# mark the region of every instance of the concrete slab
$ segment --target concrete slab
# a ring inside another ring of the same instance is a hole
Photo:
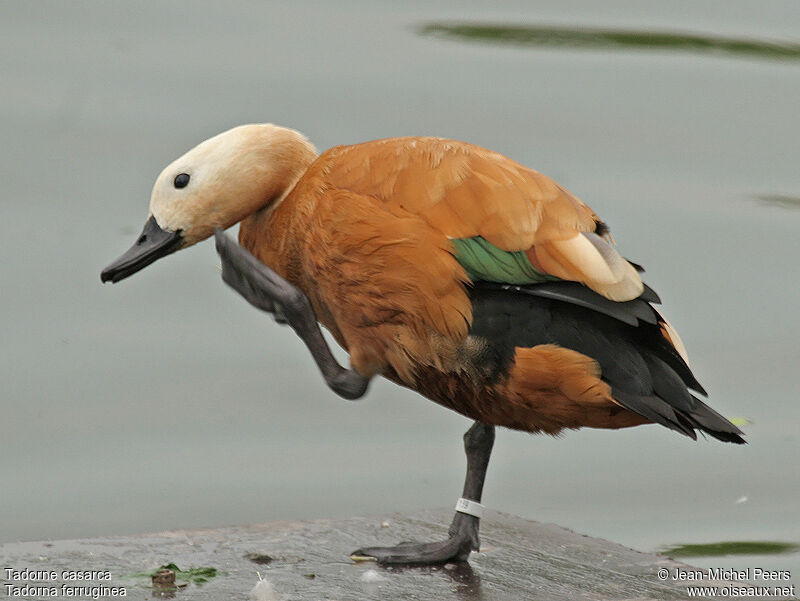
[[[277,522],[229,528],[174,531],[132,536],[5,544],[0,546],[1,588],[0,599],[53,599],[83,592],[71,598],[122,599],[143,599],[167,596],[201,601],[246,599],[258,580],[257,570],[273,584],[276,600],[352,601],[386,599],[453,601],[502,601],[537,600],[556,601],[687,600],[686,583],[672,581],[676,569],[692,569],[657,554],[642,553],[608,541],[584,536],[552,524],[543,524],[491,511],[482,519],[482,553],[473,554],[469,563],[431,568],[384,569],[372,563],[354,563],[348,558],[349,552],[363,545],[387,545],[406,540],[434,540],[444,535],[451,516],[450,510],[433,510],[415,514],[297,522]],[[132,576],[171,562],[184,569],[209,565],[225,572],[203,585],[193,584],[166,594],[152,588],[149,578]],[[64,570],[108,570],[109,580],[68,580]],[[30,578],[13,577],[23,570],[55,571]],[[266,555],[273,560],[258,564],[249,558]],[[668,569],[669,579],[659,580],[658,570]],[[107,588],[80,590],[81,585]],[[758,596],[762,599],[789,598]]]

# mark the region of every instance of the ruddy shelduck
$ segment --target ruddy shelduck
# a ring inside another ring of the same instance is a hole
[[[655,422],[695,439],[698,430],[725,442],[743,443],[742,432],[696,397],[706,393],[693,375],[677,333],[653,306],[660,298],[640,280],[641,268],[623,258],[612,245],[608,227],[588,206],[553,180],[500,154],[467,143],[431,137],[394,138],[332,148],[320,155],[300,132],[269,124],[240,125],[200,144],[164,169],[155,182],[146,226],[133,247],[102,272],[102,281],[120,281],[161,257],[215,235],[224,280],[251,303],[292,326],[307,345],[330,387],[346,399],[362,397],[372,376],[382,375],[476,421],[464,436],[467,459],[467,479],[446,541],[355,550],[353,559],[373,559],[386,564],[429,564],[466,559],[478,546],[481,493],[497,426],[551,434],[582,427],[620,428]],[[321,323],[350,355],[350,369],[339,365],[321,335]],[[221,231],[240,222],[239,245]]]

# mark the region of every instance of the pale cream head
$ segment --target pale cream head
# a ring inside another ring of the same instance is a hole
[[[210,236],[216,227],[227,228],[260,209],[282,200],[317,156],[316,148],[301,134],[293,130],[269,124],[252,124],[239,126],[206,140],[167,166],[157,178],[151,196],[150,213],[162,229],[170,232],[181,231],[183,240],[181,247],[187,247]]]

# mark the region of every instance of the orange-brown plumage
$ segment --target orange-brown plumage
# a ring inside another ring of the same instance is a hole
[[[591,209],[552,180],[501,155],[466,143],[434,138],[398,138],[334,148],[320,155],[300,133],[266,123],[238,127],[205,141],[166,167],[154,184],[148,220],[134,246],[100,274],[103,281],[119,281],[160,258],[214,234],[222,265],[222,279],[253,305],[290,325],[305,343],[330,388],[348,400],[362,397],[373,375],[384,376],[476,421],[464,436],[468,471],[447,541],[360,549],[352,557],[392,564],[432,564],[465,560],[479,545],[480,502],[496,426],[555,434],[566,428],[621,428],[653,421],[694,438],[698,430],[726,442],[743,443],[740,430],[693,395],[706,393],[690,371],[683,346],[677,333],[652,305],[660,300],[641,280],[636,268],[612,248],[607,228]],[[324,324],[350,355],[351,369],[343,368],[333,356],[317,322]],[[241,221],[238,246],[221,230]]]
[[[505,251],[525,251],[544,258],[545,270],[561,278],[588,281],[583,272],[566,259],[551,245],[596,229],[600,219],[586,205],[550,179],[503,156],[472,145],[435,138],[399,138],[334,148],[319,156],[280,205],[271,206],[241,222],[240,244],[305,292],[320,320],[349,352],[352,366],[365,376],[381,373],[462,413],[489,423],[531,431],[558,432],[561,428],[630,426],[649,421],[615,402],[595,360],[574,351],[551,346],[518,349],[512,366],[500,381],[487,383],[475,375],[479,368],[471,364],[468,332],[473,319],[466,272],[456,259],[450,239],[480,236]],[[458,387],[458,396],[443,392]]]
[[[647,418],[621,407],[611,396],[610,386],[600,379],[600,371],[596,361],[577,352],[553,345],[541,345],[534,348],[517,348],[513,365],[502,381],[489,384],[477,382],[461,373],[444,374],[433,368],[419,369],[414,387],[420,393],[442,405],[479,422],[536,433],[558,434],[562,429],[593,428],[623,428],[651,422]],[[389,372],[387,376],[401,384],[406,384]]]
[[[236,251],[220,240],[225,280],[260,309],[276,312],[289,297],[295,318],[330,386],[345,396],[362,394],[370,377],[381,374],[483,423],[554,433],[563,428],[630,426],[650,419],[693,437],[697,428],[725,440],[740,441],[738,430],[690,394],[690,390],[705,393],[690,371],[678,334],[650,304],[658,298],[642,283],[636,268],[611,247],[606,226],[588,206],[549,178],[495,152],[462,142],[426,137],[397,138],[336,147],[320,155],[301,133],[269,124],[239,126],[203,142],[162,170],[154,185],[146,227],[132,248],[101,273],[103,281],[119,281],[159,258],[241,221],[240,243],[250,254]],[[353,372],[341,383],[317,329],[318,319],[349,352]]]
[[[537,243],[573,237],[576,233],[594,231],[598,220],[591,209],[548,178],[501,155],[470,144],[435,138],[396,138],[331,149],[319,158],[326,183],[333,187],[373,197],[389,211],[403,211],[415,214],[450,238],[465,238],[479,235],[504,250],[525,250]]]

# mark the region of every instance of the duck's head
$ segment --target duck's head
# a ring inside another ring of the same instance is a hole
[[[251,124],[233,128],[203,142],[166,167],[157,178],[152,192],[148,218],[141,234],[131,248],[102,271],[100,280],[118,282],[164,256],[208,238],[216,228],[227,228],[259,210],[271,206],[285,197],[317,155],[313,145],[299,132],[269,124]]]

